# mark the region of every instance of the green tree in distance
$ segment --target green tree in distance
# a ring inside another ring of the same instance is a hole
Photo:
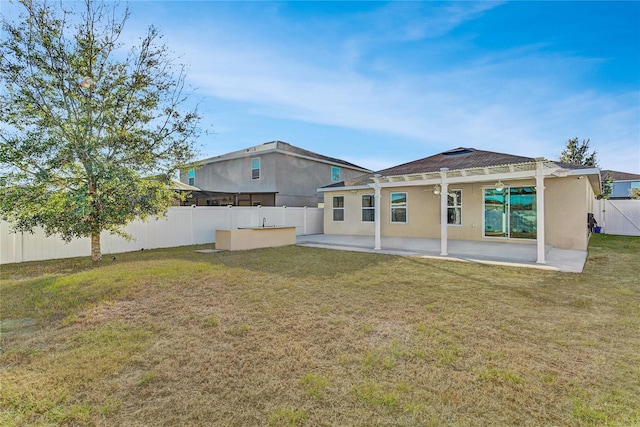
[[[184,108],[186,99],[184,66],[176,65],[156,28],[150,27],[137,45],[127,51],[120,39],[125,23],[130,16],[128,8],[120,12],[116,5],[87,0],[81,3],[61,1],[57,4],[19,0],[20,17],[14,22],[2,15],[2,35],[0,39],[0,160],[0,215],[11,223],[15,231],[29,231],[41,226],[48,235],[58,234],[67,241],[79,237],[91,237],[91,259],[101,260],[100,233],[105,231],[127,237],[123,227],[136,218],[146,219],[151,215],[163,215],[177,196],[167,185],[176,171],[187,168],[196,155],[194,144],[200,133],[198,111]]]
[[[596,159],[596,150],[589,153],[590,138],[579,143],[579,139],[576,137],[568,140],[566,147],[562,152],[559,160],[566,163],[589,166],[598,167]]]
[[[609,172],[606,176],[602,176],[602,174],[601,173],[602,183],[602,189],[601,194],[597,195],[597,199],[609,199],[610,196],[613,190],[613,177]]]
[[[595,167],[599,167],[596,158],[597,151],[595,150],[589,153],[589,149],[590,139],[583,139],[581,143],[577,137],[576,137],[572,139],[569,139],[565,148],[562,152],[559,160],[566,163]],[[608,199],[612,191],[613,185],[612,177],[608,176],[603,179],[601,193],[597,195],[597,199]]]

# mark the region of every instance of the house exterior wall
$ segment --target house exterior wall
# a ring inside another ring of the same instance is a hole
[[[640,188],[640,180],[621,180],[619,181],[614,181],[612,184],[612,191],[610,195],[611,198],[630,199],[631,190],[634,188]]]
[[[324,199],[317,191],[318,188],[332,183],[332,168],[339,167],[340,171],[340,181],[353,178],[363,174],[363,170],[351,169],[341,165],[335,165],[293,155],[273,151],[271,152],[248,152],[246,157],[220,160],[207,164],[195,171],[194,186],[204,190],[234,193],[275,193],[275,205],[279,206],[314,207]],[[251,159],[260,158],[260,179],[252,179]],[[180,178],[182,182],[188,183],[188,173],[182,173]]]
[[[374,235],[374,222],[362,222],[362,212],[361,203],[362,195],[374,195],[374,189],[368,189],[366,190],[358,190],[354,192],[346,190],[345,191],[327,192],[324,193],[324,225],[330,227],[330,230],[324,229],[325,234],[363,235]],[[344,221],[333,221],[333,196],[344,196]]]
[[[276,187],[278,192],[276,196],[276,205],[281,206],[315,206],[323,200],[323,196],[316,190],[322,186],[332,184],[332,168],[340,168],[340,177],[338,181],[354,178],[363,174],[362,170],[354,170],[345,167],[284,154],[280,153],[274,153],[276,163],[274,167],[276,174]]]
[[[589,234],[587,227],[587,213],[593,213],[593,202],[595,194],[589,183],[588,179],[573,177],[545,179],[545,230],[547,243],[559,248],[587,250]]]
[[[587,179],[579,179],[574,176],[565,178],[545,178],[545,242],[559,248],[586,250],[588,242],[587,213],[593,212],[593,202],[595,195]],[[440,238],[440,195],[433,195],[433,186],[416,186],[414,187],[386,187],[381,189],[381,235],[392,237]],[[374,235],[374,222],[362,222],[361,209],[361,195],[374,193],[373,189],[368,190],[347,190],[325,191],[324,229],[326,234]],[[508,239],[484,236],[484,189],[490,187],[492,183],[449,184],[449,190],[462,190],[462,225],[449,225],[447,231],[449,240],[497,241],[536,244],[534,239]],[[390,222],[390,196],[391,192],[407,192],[407,222],[400,224]],[[344,221],[333,221],[333,196],[344,196]],[[528,186],[535,186],[535,179],[508,181],[511,187]]]
[[[218,161],[207,164],[195,171],[195,176],[193,185],[204,190],[226,192],[232,193],[237,192],[276,192],[276,160],[273,155],[267,154],[262,154],[255,156],[261,158],[261,178],[253,181],[251,171],[251,160],[254,156],[249,155],[243,158],[236,158]],[[181,182],[188,182],[188,178],[186,173],[181,173]]]
[[[448,238],[455,240],[481,240],[483,237],[483,215],[482,211],[483,201],[483,194],[485,186],[478,182],[473,184],[450,185],[449,190],[461,189],[462,193],[462,225],[458,226],[453,225],[449,225],[447,230]],[[438,221],[435,239],[440,237],[440,221]],[[439,209],[436,214],[439,215]],[[439,202],[439,196],[437,198]]]

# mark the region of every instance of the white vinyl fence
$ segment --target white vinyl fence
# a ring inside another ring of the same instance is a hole
[[[148,249],[211,243],[215,242],[215,230],[220,229],[231,229],[266,225],[275,226],[296,226],[296,235],[315,234],[323,233],[323,208],[289,207],[171,207],[166,218],[152,219],[146,222],[134,221],[125,228],[126,232],[132,236],[134,240],[128,241],[118,236],[103,233],[101,237],[102,254],[117,253]],[[57,236],[48,237],[39,228],[32,233],[12,233],[8,224],[0,220],[0,264],[83,256],[90,256],[90,238],[76,239],[67,244]]]
[[[618,235],[636,236],[640,236],[640,200],[606,200],[596,200],[594,204],[594,216],[598,225],[602,229],[602,233]]]

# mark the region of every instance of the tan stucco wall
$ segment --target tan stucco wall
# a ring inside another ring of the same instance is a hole
[[[594,194],[587,178],[580,179],[573,176],[564,178],[554,178],[545,180],[545,223],[546,243],[558,248],[586,250],[588,244],[587,213],[593,211],[593,204]]]
[[[257,229],[242,229],[226,230],[220,229],[216,230],[216,249],[236,251],[234,250],[243,250],[270,247],[274,247],[292,245],[296,243],[296,227],[268,227]]]
[[[588,180],[573,176],[564,178],[545,178],[545,231],[546,243],[556,247],[586,250],[588,242],[588,235],[586,225],[587,212],[592,212],[594,194]],[[440,238],[440,197],[433,194],[433,186],[385,188],[381,189],[381,236],[433,238]],[[361,194],[374,194],[372,190],[348,190],[325,192],[324,232],[328,234],[374,235],[374,223],[361,221]],[[472,184],[451,184],[448,189],[462,189],[462,226],[449,225],[447,231],[449,240],[475,240],[498,241],[535,244],[535,240],[487,238],[483,236],[483,190],[492,183],[476,183]],[[390,192],[407,192],[408,213],[406,224],[390,223]],[[333,196],[345,196],[345,221],[333,221]],[[508,181],[510,186],[535,186],[535,179]]]
[[[332,192],[326,192],[324,195],[324,214],[325,234],[340,234],[363,235],[374,235],[374,222],[362,222],[361,203],[362,195],[368,194],[373,196],[374,192],[372,188],[370,190],[361,190],[353,191],[347,190]],[[344,196],[345,208],[344,217],[344,221],[333,221],[333,196]],[[329,225],[329,230],[325,227]]]

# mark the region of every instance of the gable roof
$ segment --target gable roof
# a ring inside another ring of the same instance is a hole
[[[609,175],[615,181],[638,180],[640,180],[640,174],[636,174],[624,172],[609,170],[602,170],[601,173],[602,178],[606,180]]]
[[[450,171],[487,168],[523,164],[530,164],[542,159],[475,149],[475,148],[460,147],[410,162],[395,166],[348,180],[323,187],[327,188],[361,186],[373,183],[374,175],[378,176],[387,177],[417,174],[425,174],[439,172],[442,168],[446,168]],[[544,161],[552,163],[565,170],[593,170],[591,166],[578,165],[555,161]]]
[[[481,150],[473,148],[460,147],[421,159],[382,170],[377,172],[384,176],[407,175],[405,174],[437,172],[444,168],[451,170],[455,170],[503,165],[534,162],[534,158],[518,156]]]
[[[285,142],[276,140],[264,143],[260,145],[208,158],[200,163],[207,164],[221,161],[270,153],[277,152],[294,156],[313,160],[325,163],[357,170],[364,172],[362,173],[372,172],[368,169],[340,159],[319,154],[290,144]]]

